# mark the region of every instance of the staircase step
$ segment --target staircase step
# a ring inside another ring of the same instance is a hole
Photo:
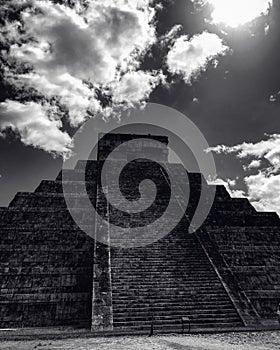
[[[188,316],[193,321],[197,320],[222,319],[226,319],[233,318],[237,320],[239,320],[239,318],[237,317],[235,312],[231,310],[231,312],[223,313],[210,313],[206,314],[202,313],[198,314],[193,314],[187,313],[182,311],[181,313],[177,311],[176,313],[174,310],[172,314],[157,314],[159,313],[154,314],[154,320],[177,319],[175,320],[180,319],[181,321],[182,317],[184,317]],[[151,320],[152,317],[150,313],[148,313],[141,315],[137,314],[133,314],[126,316],[122,316],[116,315],[117,322],[128,322],[136,320],[137,321],[147,321]]]
[[[220,322],[222,323],[216,322],[211,322],[207,323],[198,323],[192,324],[191,322],[191,331],[194,329],[225,329],[242,327],[242,324],[239,322]],[[182,332],[182,326],[181,322],[176,324],[154,324],[154,332],[155,334],[160,333],[177,333]],[[144,331],[148,333],[146,334],[149,334],[151,327],[151,322],[150,324],[140,325],[135,326],[133,325],[122,327],[114,325],[117,329],[121,330],[121,329],[125,330]],[[188,325],[184,325],[184,331],[187,332],[188,330]]]
[[[199,283],[193,283],[191,284],[188,282],[183,281],[181,284],[168,283],[162,284],[164,283],[156,284],[149,284],[145,282],[141,285],[141,292],[147,292],[151,293],[151,290],[155,292],[162,290],[164,288],[165,291],[180,290],[180,291],[193,290],[195,286],[196,287],[200,287],[202,289],[207,290],[212,289],[219,290],[219,289],[223,290],[223,288],[221,282],[217,282],[205,284]],[[134,284],[135,285],[128,284],[130,285],[113,285],[113,289],[116,293],[123,292],[128,292],[139,291],[138,285]]]
[[[226,323],[239,323],[239,318],[237,317],[226,317],[222,318],[216,317],[215,318],[207,317],[209,318],[191,319],[191,323],[194,324],[213,324],[217,323],[221,324]],[[113,322],[114,326],[119,327],[123,327],[128,325],[131,326],[143,325],[147,325],[151,324],[152,320],[152,318],[151,318],[147,320],[136,320],[124,322],[119,321],[115,321]],[[182,322],[181,317],[174,317],[172,318],[164,318],[154,319],[154,325],[158,325],[177,324],[182,324]]]
[[[186,306],[182,306],[181,308],[178,307],[170,309],[166,308],[148,308],[150,307],[139,309],[137,312],[136,309],[129,309],[117,311],[114,307],[114,315],[120,317],[129,317],[133,314],[136,317],[146,316],[147,314],[152,312],[157,315],[174,315],[172,314],[189,316],[196,315],[205,315],[209,314],[214,315],[227,315],[232,314],[236,315],[236,314],[232,307],[220,309],[214,308],[208,309],[204,308],[198,309],[197,306],[192,309],[192,308]]]

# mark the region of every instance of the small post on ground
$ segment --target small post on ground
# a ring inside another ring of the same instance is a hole
[[[190,326],[191,328],[190,321],[190,317],[184,316],[186,317],[182,317],[182,334],[184,334],[184,327],[187,322],[188,325],[188,331],[190,334]]]
[[[152,311],[151,327],[150,330],[149,337],[152,337],[154,334],[154,315]]]

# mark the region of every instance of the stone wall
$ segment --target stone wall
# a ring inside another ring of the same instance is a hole
[[[61,173],[55,181],[42,181],[34,193],[18,193],[8,208],[0,212],[0,304],[0,327],[8,327],[21,326],[25,327],[36,326],[74,325],[90,327],[91,320],[92,302],[93,253],[94,245],[93,240],[79,229],[73,221],[66,207],[62,190]],[[76,170],[69,173],[69,190],[72,186],[71,181],[78,180],[81,176],[80,163]],[[84,216],[83,199],[71,197],[74,206],[79,202],[80,211]],[[76,186],[79,186],[79,181],[75,181]]]
[[[205,226],[205,229],[211,238],[216,244],[219,252],[225,260],[227,267],[231,269],[240,287],[244,292],[262,318],[267,319],[275,319],[277,307],[280,301],[280,221],[278,217],[275,213],[259,213],[255,211],[245,199],[231,199],[229,203],[224,201],[215,204]],[[227,207],[231,203],[232,208]]]

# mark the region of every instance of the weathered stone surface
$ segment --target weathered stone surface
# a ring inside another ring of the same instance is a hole
[[[280,261],[279,257],[280,249],[280,226],[270,226],[258,225],[260,221],[256,221],[256,226],[237,226],[220,227],[208,226],[207,230],[212,239],[216,241],[219,251],[238,281],[240,287],[251,301],[262,318],[272,319],[277,317],[276,312],[280,299],[279,291],[280,289]]]
[[[73,221],[67,209],[62,192],[61,181],[43,181],[34,193],[18,193],[7,209],[1,211],[0,234],[0,327],[23,326],[37,326],[71,325],[90,326],[91,318],[93,259],[93,240],[80,230]],[[82,209],[83,198],[72,198],[75,206],[79,200]]]

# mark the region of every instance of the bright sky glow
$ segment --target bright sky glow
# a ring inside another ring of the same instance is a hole
[[[236,27],[244,24],[251,21],[260,15],[268,10],[271,0],[208,0],[208,2],[214,6],[214,10],[212,14],[213,21],[216,23],[223,23],[227,25],[232,27]]]

